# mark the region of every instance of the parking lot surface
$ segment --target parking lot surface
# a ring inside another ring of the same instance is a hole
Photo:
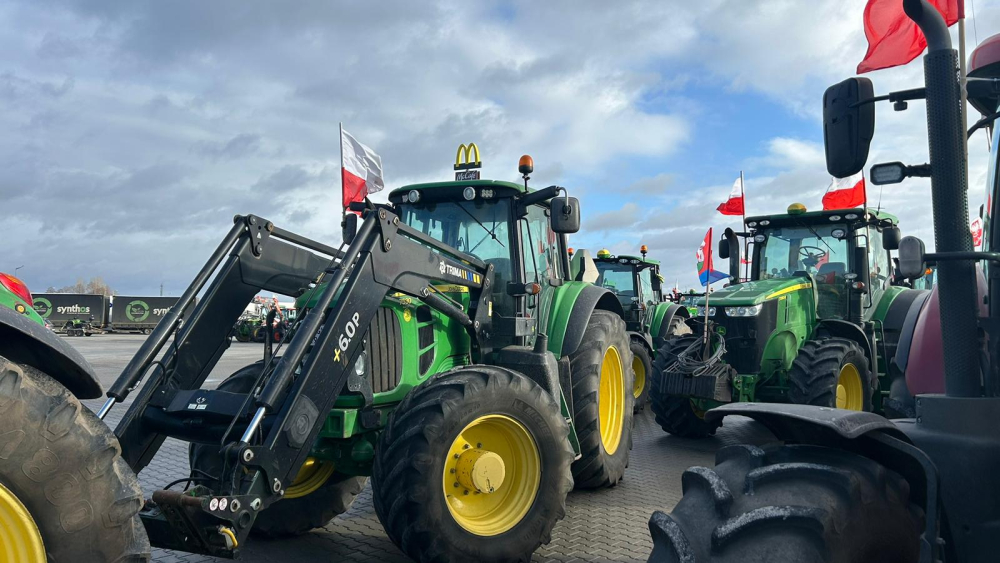
[[[702,440],[681,439],[668,435],[657,426],[648,409],[636,416],[630,462],[623,481],[614,488],[596,491],[575,491],[569,494],[566,517],[554,528],[551,542],[537,550],[534,562],[565,562],[592,561],[637,562],[646,560],[652,548],[647,526],[650,514],[655,510],[670,510],[681,497],[680,474],[691,465],[712,465],[715,451],[725,445],[740,443],[764,443],[770,438],[768,432],[747,419],[730,418],[714,437]],[[340,561],[403,562],[409,561],[385,535],[372,507],[370,486],[366,486],[348,512],[336,518],[326,527],[290,540],[264,540],[253,538],[242,551],[241,561],[256,562]],[[105,388],[113,381],[143,340],[141,335],[112,334],[67,339],[93,364]],[[151,463],[139,476],[147,496],[171,481],[188,475],[187,446],[178,440],[168,439]],[[230,373],[261,358],[263,344],[233,343],[210,377],[205,387],[214,387]],[[152,560],[163,563],[225,561],[216,558],[156,549]],[[125,410],[124,406],[118,406],[107,418],[113,427]],[[103,400],[85,401],[95,411]]]

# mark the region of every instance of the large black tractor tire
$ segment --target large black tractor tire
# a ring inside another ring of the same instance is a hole
[[[258,514],[252,529],[253,534],[263,537],[287,537],[303,534],[313,529],[323,527],[338,515],[347,511],[364,486],[367,478],[344,475],[333,470],[331,465],[311,459],[300,471],[296,481],[286,489],[285,497]],[[189,447],[189,462],[195,477],[210,475],[214,477],[220,474],[223,463],[217,445],[193,444]],[[220,384],[218,389],[235,393],[248,393],[264,367],[262,360],[236,371]],[[204,483],[211,487],[213,483]]]
[[[242,342],[250,342],[250,332],[241,325],[237,325],[234,331],[234,335],[237,341]]]
[[[641,342],[636,339],[631,339],[631,350],[633,357],[632,363],[633,377],[633,391],[634,401],[633,412],[636,413],[644,409],[649,397],[649,390],[651,379],[653,362],[650,354],[646,346]]]
[[[654,383],[650,389],[651,407],[655,420],[664,431],[676,436],[688,438],[703,438],[715,434],[722,421],[710,423],[704,419],[704,413],[698,410],[690,398],[666,394],[661,390],[659,385]],[[676,360],[677,355],[700,337],[689,335],[670,340],[661,348],[653,364],[653,381],[659,382],[666,367]]]
[[[789,373],[789,400],[794,403],[855,410],[872,411],[873,380],[868,361],[861,346],[855,341],[843,338],[827,338],[820,340],[809,340],[802,345]]]
[[[592,489],[613,486],[621,480],[627,466],[632,445],[633,393],[632,355],[629,338],[623,320],[615,314],[604,310],[595,310],[592,314],[579,347],[569,358],[571,364],[574,422],[581,449],[581,458],[573,463],[572,470],[576,489]]]
[[[393,413],[377,444],[372,476],[374,508],[390,539],[414,561],[439,563],[476,561],[480,563],[527,561],[538,547],[549,542],[552,528],[565,515],[566,497],[573,485],[570,468],[574,456],[568,439],[569,428],[554,397],[535,382],[516,372],[498,367],[475,365],[437,374],[409,393]],[[489,455],[502,460],[505,473],[495,491],[487,478],[496,473],[484,464]]]
[[[31,367],[15,363],[0,356],[0,469],[0,561],[43,563],[47,561],[137,562],[150,560],[150,546],[138,513],[143,505],[142,491],[135,475],[120,455],[120,448],[113,432],[65,388],[49,376]],[[39,555],[34,549],[42,545],[45,553]]]
[[[683,497],[670,514],[654,512],[649,523],[654,546],[649,563],[669,563],[711,561],[719,563],[857,563],[861,562],[908,563],[917,561],[924,514],[909,498],[910,488],[906,479],[871,460],[843,450],[813,446],[770,446],[764,449],[749,445],[727,446],[716,453],[716,468],[691,467],[682,474]]]

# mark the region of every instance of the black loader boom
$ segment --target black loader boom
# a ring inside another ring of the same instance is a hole
[[[110,390],[100,418],[138,389],[115,431],[125,460],[136,473],[147,465],[167,437],[219,446],[225,465],[218,488],[207,489],[194,474],[186,491],[158,490],[140,514],[153,546],[230,558],[236,557],[259,512],[280,499],[305,461],[331,407],[345,388],[352,389],[353,363],[360,352],[365,331],[387,293],[398,292],[417,297],[465,327],[471,340],[474,359],[485,353],[479,334],[490,331],[493,266],[445,245],[405,225],[389,209],[369,207],[351,244],[344,252],[275,227],[270,221],[253,215],[236,216],[233,227],[176,305],[145,342]],[[300,313],[285,342],[283,355],[270,355],[249,395],[199,389],[229,345],[233,325],[253,297],[261,291],[297,296],[320,284],[325,284],[314,306]],[[470,302],[467,312],[431,289],[431,282],[461,284],[469,288]],[[202,290],[204,294],[183,324],[179,316]],[[370,407],[361,416],[379,417]],[[162,359],[154,360],[165,347]]]

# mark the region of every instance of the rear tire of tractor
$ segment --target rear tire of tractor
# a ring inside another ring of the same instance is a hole
[[[749,445],[727,446],[716,453],[716,468],[691,467],[682,474],[683,497],[669,515],[657,510],[648,521],[654,547],[649,559],[650,563],[676,563],[684,561],[804,563],[849,563],[875,560],[884,563],[908,563],[918,560],[924,512],[909,500],[910,484],[896,473],[871,460],[843,450],[814,446],[769,446],[763,449]]]
[[[0,358],[0,467],[0,519],[7,523],[13,506],[10,495],[24,507],[36,526],[49,561],[139,562],[150,560],[150,545],[138,514],[143,505],[143,495],[136,476],[122,458],[119,445],[112,431],[63,386],[39,370]],[[33,561],[31,553],[24,551],[31,541],[13,531],[14,536],[0,539],[0,561]],[[0,530],[1,537],[8,530]]]
[[[252,532],[257,536],[275,538],[299,535],[324,526],[338,515],[347,511],[364,486],[368,478],[345,475],[334,471],[317,489],[297,498],[283,498],[259,513],[253,525]],[[218,475],[222,468],[222,459],[217,445],[193,444],[189,448],[189,462],[193,474],[195,469],[213,476]],[[264,361],[258,361],[235,372],[219,385],[218,390],[244,394],[249,392],[264,366]]]
[[[845,395],[846,406],[839,407],[870,412],[872,408],[873,383],[868,361],[861,346],[855,341],[843,338],[827,338],[822,340],[810,340],[803,343],[789,373],[789,400],[793,403],[838,408],[838,396],[842,391]],[[855,366],[860,390],[852,394],[850,383],[845,387],[841,382],[848,364]]]
[[[624,322],[619,316],[609,311],[595,310],[590,319],[579,348],[569,356],[571,364],[574,422],[581,449],[581,458],[574,462],[572,468],[576,489],[592,489],[613,486],[621,480],[627,466],[632,445],[633,393],[632,353]]]
[[[633,412],[636,413],[644,409],[649,397],[649,391],[652,372],[652,359],[648,350],[645,345],[637,340],[631,340],[631,351],[633,355],[632,365],[634,380],[633,389],[634,401]]]
[[[708,423],[696,410],[694,405],[689,397],[670,395],[661,391],[659,383],[662,379],[665,368],[676,360],[676,356],[700,337],[690,335],[670,340],[661,348],[653,364],[653,381],[650,392],[651,400],[651,407],[655,420],[663,430],[675,436],[687,438],[704,438],[715,433],[722,422]]]
[[[373,505],[389,537],[406,555],[419,562],[486,562],[527,561],[538,547],[549,542],[554,525],[565,515],[566,497],[573,485],[570,468],[574,455],[568,439],[569,428],[554,397],[538,384],[517,372],[493,366],[473,365],[435,375],[409,393],[392,414],[378,442],[372,474]],[[494,491],[482,492],[478,485],[468,489],[470,476],[489,476],[477,459],[502,460],[501,485]],[[473,464],[462,465],[467,455]]]

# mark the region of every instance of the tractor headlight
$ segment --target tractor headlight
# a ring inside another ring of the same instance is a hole
[[[411,203],[415,203],[419,201],[420,197],[420,192],[416,190],[410,190],[407,195],[407,200]]]
[[[749,306],[727,307],[725,308],[727,316],[734,317],[750,317],[757,316],[761,311],[763,307],[763,304],[758,304],[756,305]]]
[[[463,191],[463,196],[465,200],[473,200],[476,194],[474,188],[470,186],[466,186]]]
[[[705,306],[697,306],[697,316],[701,317],[706,315]],[[716,312],[716,307],[709,307],[708,312],[708,316],[714,316]]]
[[[354,365],[354,370],[357,376],[364,376],[366,369],[366,355],[363,350],[359,355]]]

